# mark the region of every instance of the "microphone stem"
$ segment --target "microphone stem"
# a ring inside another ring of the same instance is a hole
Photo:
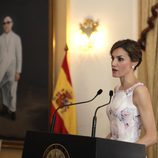
[[[112,96],[110,96],[109,102],[101,106],[97,107],[97,109],[96,109],[93,117],[92,130],[91,137],[95,137],[96,129],[97,119],[97,115],[96,117],[97,113],[98,109],[99,109],[109,104],[111,101]]]
[[[56,114],[59,109],[63,107],[64,106],[59,106],[54,112],[52,118],[50,130],[50,132],[54,133],[54,129],[56,120]]]
[[[93,98],[87,101],[86,101],[75,103],[65,104],[67,105],[57,107],[57,108],[54,112],[52,118],[50,129],[50,132],[54,133],[54,129],[56,120],[56,114],[58,110],[64,107],[69,106],[81,104],[90,102],[94,100],[98,95],[101,95],[97,93]]]
[[[97,108],[94,115],[96,116],[98,110],[103,107],[107,105],[111,102],[111,96],[109,102],[101,106],[97,107]]]
[[[77,103],[72,103],[64,105],[65,106],[69,106],[81,104],[90,102],[94,100],[98,95],[94,95],[96,96],[91,99],[91,100],[79,102]]]
[[[93,119],[92,131],[91,136],[94,137],[95,137],[96,129],[97,118],[94,114]]]

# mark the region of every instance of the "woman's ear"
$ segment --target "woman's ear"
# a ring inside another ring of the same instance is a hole
[[[135,65],[132,65],[132,69],[136,68],[135,67]]]
[[[139,62],[132,62],[132,68],[134,71],[136,67],[138,63]]]

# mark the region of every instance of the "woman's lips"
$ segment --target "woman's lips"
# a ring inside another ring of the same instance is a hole
[[[112,69],[113,72],[117,72],[118,70],[114,68],[112,68]]]

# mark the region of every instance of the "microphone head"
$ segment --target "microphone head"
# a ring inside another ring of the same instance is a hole
[[[99,89],[97,93],[97,95],[99,95],[104,91],[101,89]]]
[[[109,92],[109,96],[112,97],[113,95],[113,91],[111,89]]]

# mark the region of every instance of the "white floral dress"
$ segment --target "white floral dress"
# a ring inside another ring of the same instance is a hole
[[[117,88],[112,99],[112,100],[111,104],[107,107],[107,113],[110,123],[110,130],[112,135],[111,139],[129,142],[136,142],[139,138],[141,130],[141,124],[140,115],[138,109],[133,103],[133,92],[135,88],[139,86],[144,86],[142,85],[144,84],[139,82],[134,85],[126,90],[119,90],[119,88]]]

